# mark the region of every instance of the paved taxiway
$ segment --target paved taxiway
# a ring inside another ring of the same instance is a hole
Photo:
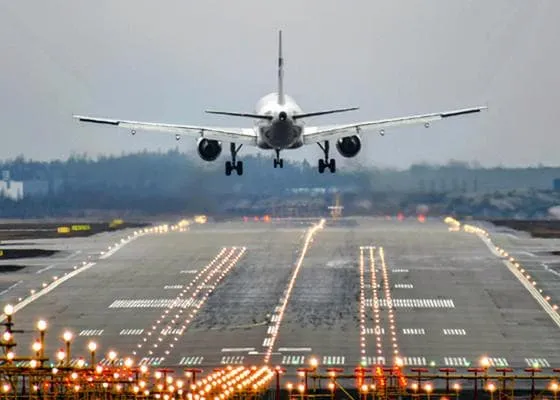
[[[304,247],[309,224],[234,222],[193,226],[189,231],[146,235],[123,245],[120,249],[31,303],[15,314],[17,328],[28,329],[40,318],[48,319],[47,352],[51,357],[63,344],[61,336],[66,328],[74,332],[73,355],[83,355],[88,361],[87,342],[94,339],[99,345],[99,359],[111,349],[118,351],[118,357],[134,354],[135,360],[154,365],[185,367],[207,367],[228,364],[262,363],[268,355],[271,363],[293,368],[303,366],[314,355],[322,365],[354,367],[364,360],[367,364],[382,360],[392,364],[395,356],[402,357],[406,366],[450,366],[461,368],[477,364],[482,356],[489,357],[491,365],[523,369],[537,362],[541,366],[560,366],[560,357],[555,354],[560,336],[560,330],[510,271],[475,234],[452,232],[441,221],[386,221],[382,219],[359,219],[357,224],[329,223],[317,230],[308,248]],[[90,244],[93,238],[76,240],[75,246],[96,250],[107,245],[97,236],[97,247]],[[17,335],[22,346],[31,343],[32,333]],[[109,239],[116,240],[131,234],[122,232]]]

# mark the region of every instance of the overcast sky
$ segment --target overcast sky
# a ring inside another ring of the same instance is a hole
[[[177,144],[172,135],[142,132],[133,137],[125,130],[101,126],[81,126],[70,117],[74,113],[150,121],[229,126],[250,126],[251,120],[205,115],[206,108],[251,112],[259,97],[276,89],[277,29],[284,30],[285,89],[307,111],[344,106],[360,106],[360,110],[349,114],[311,119],[308,124],[354,121],[444,110],[487,103],[491,109],[487,113],[440,122],[427,129],[415,127],[388,131],[385,137],[364,133],[365,147],[353,163],[403,167],[421,161],[444,163],[450,159],[477,160],[484,165],[524,166],[540,164],[559,165],[560,131],[560,54],[558,50],[560,1],[497,0],[307,1],[298,0],[176,1],[104,0],[90,2],[53,0],[37,1],[0,1],[0,121],[2,128],[0,159],[12,158],[19,154],[39,160],[68,157],[72,153],[98,154],[174,148]],[[321,154],[317,146],[291,152],[297,158],[317,159]],[[195,140],[184,139],[178,143],[181,150],[194,150]]]

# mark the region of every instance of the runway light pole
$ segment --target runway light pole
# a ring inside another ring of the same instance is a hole
[[[71,341],[73,336],[71,332],[70,331],[66,331],[63,335],[63,339],[66,345],[66,367],[69,367],[71,363]]]
[[[42,367],[43,360],[45,357],[45,335],[47,327],[47,322],[44,320],[39,320],[37,323],[37,329],[39,330],[41,347],[39,356],[41,365]]]
[[[97,348],[97,344],[95,342],[91,341],[88,345],[88,350],[90,351],[91,361],[91,368],[94,369],[95,367],[95,353]]]

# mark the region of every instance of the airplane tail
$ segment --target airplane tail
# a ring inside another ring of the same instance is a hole
[[[283,31],[279,30],[278,47],[278,103],[282,106],[285,102],[283,83],[283,66],[282,43],[282,32]]]

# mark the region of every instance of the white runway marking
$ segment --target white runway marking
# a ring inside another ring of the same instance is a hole
[[[41,274],[41,273],[51,269],[52,268],[57,265],[59,264],[52,264],[48,266],[37,271],[36,270],[36,274]]]
[[[200,365],[204,359],[204,357],[202,356],[189,356],[185,357],[182,357],[179,363],[179,365]]]
[[[312,348],[308,347],[281,347],[277,350],[280,352],[311,352],[312,350]]]
[[[274,334],[276,331],[276,326],[268,326],[267,333],[268,334]]]
[[[411,289],[415,286],[413,284],[407,283],[402,283],[398,284],[395,284],[394,288],[399,289]]]
[[[181,269],[180,274],[195,274],[199,271],[197,270],[182,270]]]
[[[379,356],[380,357],[367,356],[365,361],[367,366],[375,365],[377,364],[384,365],[386,364],[386,360],[385,357]]]
[[[404,335],[425,335],[425,329],[423,328],[403,328],[402,330]]]
[[[251,348],[223,348],[222,347],[221,352],[248,352],[253,351],[256,349],[253,347],[249,347]]]
[[[408,273],[409,271],[409,269],[395,268],[397,269],[391,269],[390,271],[394,273]]]
[[[54,281],[48,285],[25,299],[14,306],[13,310],[14,314],[42,296],[49,293],[61,284],[82,272],[97,264],[92,262],[88,263],[84,261],[82,266],[78,268],[76,265],[75,269]],[[100,256],[99,259],[104,259],[110,256],[130,242],[144,235],[145,233],[136,234],[132,236],[129,235],[127,239],[122,238],[120,244],[116,245],[113,250]],[[6,315],[2,314],[0,318],[0,322],[6,320]],[[78,251],[66,258],[69,258],[74,255],[82,253]]]
[[[464,329],[443,329],[443,334],[446,335],[466,335],[466,330]]]
[[[470,365],[469,361],[464,357],[444,357],[444,362],[446,366],[451,366],[466,367]]]
[[[24,281],[22,280],[19,281],[13,284],[9,287],[1,292],[0,291],[0,295],[4,295],[6,293],[10,290],[16,287]]]
[[[525,361],[529,367],[550,367],[550,365],[548,361],[546,359],[542,358],[526,358]]]
[[[282,362],[280,362],[284,365],[301,365],[305,363],[305,356],[301,355],[287,355],[282,357]]]
[[[141,359],[139,363],[140,366],[144,365],[149,366],[158,366],[163,362],[165,358],[163,357],[145,357]]]
[[[140,335],[143,333],[144,329],[122,329],[119,334],[122,335]]]
[[[243,363],[244,357],[245,356],[222,356],[220,363],[223,364],[236,364],[238,365]]]
[[[104,331],[103,329],[97,330],[93,329],[89,329],[87,330],[82,330],[79,334],[79,336],[101,336]]]
[[[168,285],[164,286],[164,289],[168,290],[171,289],[182,289],[183,287],[183,285]]]
[[[392,299],[392,304],[394,308],[456,308],[452,299]],[[380,307],[387,307],[387,300],[383,298],[379,299],[379,303]],[[372,299],[366,299],[366,306],[372,306],[373,304]]]
[[[403,357],[403,362],[404,366],[423,366],[427,365],[426,358],[424,357]]]
[[[503,358],[501,358],[489,357],[489,360],[490,366],[495,367],[508,367],[509,365],[507,359]]]
[[[162,335],[171,335],[169,334],[176,335],[182,335],[184,331],[184,329],[177,328],[173,329],[165,328],[159,333]]]
[[[268,337],[264,339],[263,342],[262,346],[265,347],[267,347],[271,345],[273,341],[272,337]]]
[[[365,334],[368,335],[374,335],[372,334],[379,335],[383,335],[385,334],[385,330],[384,328],[376,327],[374,328],[366,328],[365,330]]]
[[[185,300],[177,298],[173,298],[171,299],[118,299],[108,306],[108,308],[173,308],[177,307],[182,308],[196,307],[200,305],[201,301],[190,298]]]
[[[322,365],[344,365],[345,363],[345,357],[343,356],[323,356],[322,361]]]

